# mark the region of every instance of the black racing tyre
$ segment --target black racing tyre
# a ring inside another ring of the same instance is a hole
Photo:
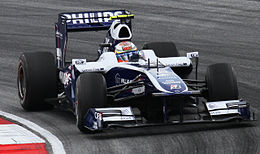
[[[47,98],[57,98],[56,73],[56,66],[54,57],[52,53],[46,52],[36,52],[34,53],[24,53],[20,56],[19,60],[18,71],[17,82],[18,90],[18,94],[20,101],[21,106],[26,110],[29,111],[48,109],[53,106],[44,101]]]
[[[105,107],[105,106],[107,102],[107,98],[106,94],[107,92],[106,81],[103,75],[99,73],[84,73],[79,76],[76,83],[76,124],[80,131],[85,133],[89,133],[94,132],[84,127],[84,117],[88,111],[89,108],[92,108]]]
[[[237,100],[239,95],[238,90],[236,77],[234,73],[231,65],[226,63],[217,63],[219,64],[214,64],[209,66],[206,73],[206,78],[208,93],[208,101],[218,101],[233,100]]]
[[[143,49],[150,49],[154,50],[155,53],[157,57],[162,57],[160,58],[167,57],[179,57],[180,55],[174,43],[172,42],[152,42],[144,44]]]
[[[164,57],[179,57],[180,55],[177,49],[175,44],[172,42],[152,42],[144,44],[143,49],[150,49],[154,50],[155,53],[157,57],[163,58]],[[191,65],[188,67],[173,67],[172,70],[178,75],[182,78],[187,78],[190,73],[192,72],[193,66]]]

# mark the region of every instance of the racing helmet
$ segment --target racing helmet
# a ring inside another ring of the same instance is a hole
[[[120,22],[120,20],[114,20],[111,26],[110,27],[110,32],[111,36],[113,39],[122,41],[123,40],[130,40],[132,38],[132,34],[130,28],[129,29],[128,25],[125,24]]]
[[[132,42],[128,41],[123,41],[121,42],[115,46],[115,52],[118,62],[125,62],[134,61],[138,59],[139,57],[139,55],[136,47]]]

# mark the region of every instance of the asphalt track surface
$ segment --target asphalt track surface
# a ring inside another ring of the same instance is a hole
[[[182,51],[200,51],[199,74],[202,78],[207,66],[214,63],[223,62],[228,62],[232,64],[237,74],[240,96],[249,102],[259,118],[260,110],[260,27],[260,1],[246,0],[219,0],[215,1],[201,0],[184,0],[180,1],[162,0],[134,0],[127,2],[123,0],[97,0],[93,1],[79,0],[0,0],[0,7],[0,110],[11,113],[31,121],[50,131],[62,141],[67,153],[200,153],[236,153],[260,153],[260,133],[259,120],[252,125],[217,124],[173,126],[131,129],[114,129],[97,134],[81,134],[75,126],[75,117],[69,112],[56,109],[50,111],[34,112],[24,112],[18,102],[16,82],[18,61],[19,55],[23,52],[32,52],[49,51],[55,53],[54,24],[57,20],[57,14],[62,12],[92,10],[117,9],[125,8],[133,12],[135,16],[133,23],[133,41],[140,49],[145,42],[156,41],[174,41],[183,56],[186,52]],[[95,60],[98,43],[103,41],[106,31],[101,32],[88,32],[69,35],[69,52],[73,52],[75,57],[84,57]]]

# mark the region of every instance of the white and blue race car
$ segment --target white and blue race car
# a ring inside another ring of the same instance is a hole
[[[73,111],[76,117],[76,124],[80,131],[85,132],[93,132],[112,127],[137,127],[186,123],[209,122],[221,122],[235,120],[247,121],[254,120],[254,115],[249,108],[249,104],[239,98],[236,78],[230,64],[221,63],[208,66],[204,80],[197,80],[198,57],[199,58],[198,52],[190,52],[185,56],[181,57],[173,42],[156,42],[146,43],[142,49],[138,49],[132,42],[132,35],[131,20],[135,16],[128,11],[124,10],[114,10],[110,11],[74,12],[59,14],[58,21],[55,26],[56,34],[56,58],[49,52],[23,53],[20,57],[17,82],[18,86],[18,93],[22,107],[27,111],[45,109],[55,106],[61,106]],[[85,59],[73,59],[69,62],[65,62],[68,36],[68,32],[91,31],[98,31],[101,30],[108,30],[108,31],[103,43],[100,43],[99,56],[98,60],[94,62],[89,62]],[[195,79],[189,79],[187,78],[191,73],[195,66]],[[187,116],[187,108],[194,109]]]

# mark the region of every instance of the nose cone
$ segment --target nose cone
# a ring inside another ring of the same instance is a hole
[[[155,78],[162,88],[166,90],[167,91],[178,94],[183,92],[184,91],[188,90],[187,86],[186,85],[179,76],[175,73],[174,73],[170,67],[167,67],[163,68],[159,68],[159,70],[157,73],[157,68],[153,69],[150,69],[149,71]]]

